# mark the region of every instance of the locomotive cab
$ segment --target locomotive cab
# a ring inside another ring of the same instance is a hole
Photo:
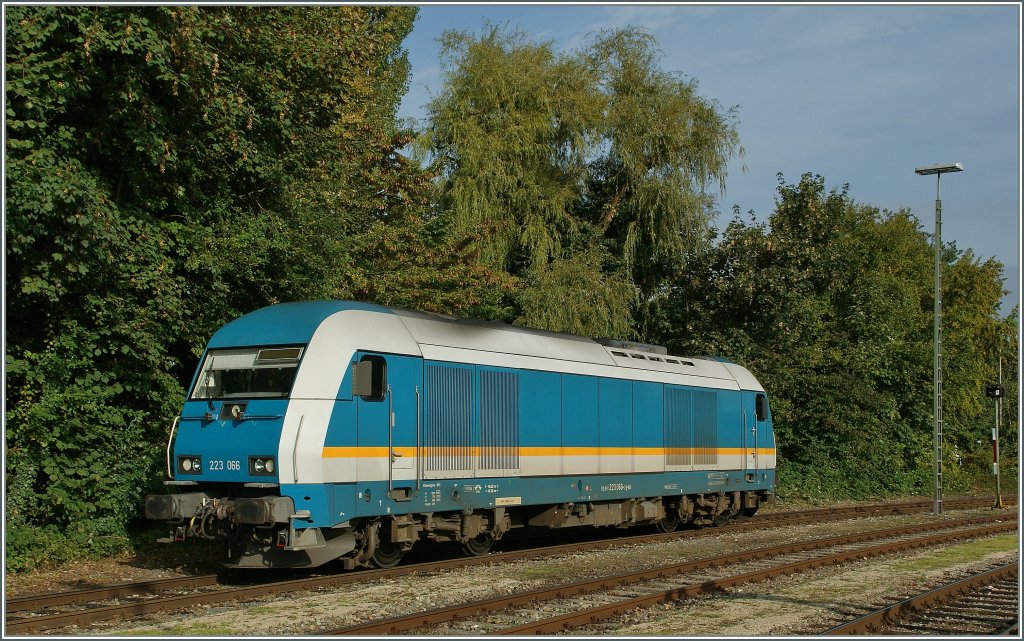
[[[190,537],[225,540],[230,564],[247,565],[242,561],[256,559],[256,566],[267,565],[263,553],[294,548],[290,543],[299,541],[293,524],[305,516],[296,512],[292,498],[280,492],[278,448],[291,393],[306,345],[263,346],[209,349],[204,355],[183,408],[173,427],[167,447],[167,484],[183,490],[177,494],[147,496],[146,518],[177,522],[166,542],[180,541]],[[289,555],[284,555],[274,565],[308,565],[308,555],[282,563]]]

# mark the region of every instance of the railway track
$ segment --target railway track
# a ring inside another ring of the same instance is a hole
[[[102,621],[227,602],[265,597],[269,595],[308,590],[327,589],[347,584],[390,578],[416,573],[433,572],[486,563],[506,563],[528,558],[574,553],[589,549],[608,548],[628,544],[667,541],[684,537],[713,535],[728,531],[738,532],[761,529],[774,523],[790,525],[838,520],[918,513],[932,509],[929,501],[908,502],[770,513],[722,528],[712,528],[661,534],[621,536],[551,546],[516,549],[517,544],[512,541],[511,549],[484,557],[460,558],[399,566],[388,570],[366,570],[241,586],[225,586],[217,574],[105,586],[91,589],[15,597],[6,600],[5,630],[10,634],[28,633],[71,626],[85,626]],[[988,506],[988,499],[947,499],[947,509],[968,509]],[[519,546],[529,546],[529,541],[522,541]]]
[[[850,634],[941,635],[956,634],[960,635],[991,634],[1019,636],[1019,561],[978,573],[902,600],[825,631],[823,634],[836,635]]]
[[[1007,521],[993,515],[954,522],[924,524],[764,548],[569,584],[401,616],[338,629],[325,633],[333,635],[382,635],[409,632],[458,621],[465,622],[443,629],[444,634],[478,634],[483,630],[489,634],[518,635],[554,633],[611,619],[636,609],[713,593],[739,585],[892,553],[1017,530],[1016,520]],[[555,609],[566,613],[535,619],[536,614]],[[729,565],[741,565],[741,573],[723,569]],[[686,575],[686,583],[678,585],[674,577]],[[606,603],[591,605],[595,595]],[[526,623],[510,623],[518,618],[530,618]]]

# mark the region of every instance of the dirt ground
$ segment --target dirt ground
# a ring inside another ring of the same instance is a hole
[[[865,520],[851,520],[833,524],[777,526],[763,532],[720,534],[665,543],[626,546],[614,549],[499,565],[476,566],[430,575],[406,577],[238,604],[200,608],[184,613],[158,614],[127,623],[108,624],[88,631],[64,630],[60,634],[195,636],[280,636],[307,635],[371,619],[430,609],[453,603],[480,599],[670,562],[706,557],[751,547],[840,534],[864,528]],[[836,624],[853,604],[870,604],[898,592],[914,593],[950,574],[1018,556],[1019,540],[1015,534],[938,550],[927,550],[839,567],[737,588],[718,598],[703,598],[635,612],[611,623],[574,631],[570,634],[631,636],[766,635],[813,634],[834,619]],[[199,557],[184,561],[175,556],[161,561],[129,557],[82,563],[56,570],[33,573],[35,577],[8,577],[8,587],[15,583],[22,593],[178,575],[200,569]],[[929,514],[872,519],[873,529],[932,519]],[[486,629],[456,626],[439,634],[483,634]]]

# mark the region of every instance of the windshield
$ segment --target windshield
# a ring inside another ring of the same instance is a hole
[[[206,356],[190,398],[195,399],[240,398],[288,398],[296,375],[299,361],[303,351],[303,347],[276,347],[272,348],[253,348],[210,350]]]

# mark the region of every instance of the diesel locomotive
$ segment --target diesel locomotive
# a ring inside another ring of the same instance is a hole
[[[167,442],[168,493],[146,496],[146,517],[168,523],[168,543],[193,538],[223,539],[230,567],[313,567],[338,559],[346,566],[393,567],[418,540],[453,541],[468,555],[485,554],[511,528],[651,525],[668,532],[684,523],[719,524],[739,515],[751,515],[774,494],[776,451],[770,410],[764,388],[747,369],[723,359],[672,356],[657,346],[565,334],[347,301],[317,301],[272,305],[240,317],[218,330],[209,341]]]

